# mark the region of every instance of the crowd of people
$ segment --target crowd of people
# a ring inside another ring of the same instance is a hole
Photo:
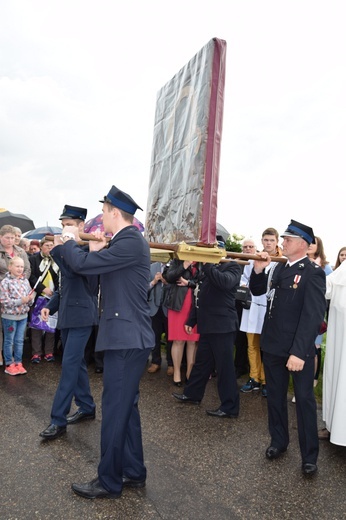
[[[5,224],[0,230],[0,298],[1,304],[0,363],[8,376],[25,375],[27,371],[23,364],[24,337],[29,332],[31,347],[31,363],[55,362],[57,330],[63,347],[61,376],[52,406],[50,424],[39,434],[44,440],[52,440],[66,433],[67,426],[95,417],[96,410],[89,383],[85,349],[93,333],[97,372],[103,372],[104,389],[102,403],[101,456],[97,477],[86,483],[72,485],[74,492],[86,498],[119,497],[123,486],[143,487],[146,479],[138,407],[140,378],[151,354],[148,372],[154,374],[160,370],[162,363],[162,337],[166,338],[167,373],[176,387],[183,387],[182,393],[173,392],[173,397],[181,404],[201,404],[210,377],[216,376],[220,405],[206,414],[218,418],[236,418],[241,413],[239,393],[259,392],[267,400],[270,443],[264,454],[270,460],[280,457],[289,447],[287,392],[290,376],[293,382],[303,474],[309,476],[316,473],[320,439],[346,446],[345,426],[346,408],[343,368],[346,364],[346,343],[343,325],[346,310],[346,246],[340,249],[334,268],[327,260],[321,238],[314,235],[312,228],[293,220],[281,235],[275,228],[269,227],[262,231],[260,248],[250,237],[242,241],[243,252],[257,256],[244,265],[232,260],[216,264],[174,259],[167,264],[150,261],[150,250],[142,235],[132,224],[133,215],[139,207],[129,195],[113,186],[102,201],[104,229],[114,236],[108,244],[103,233],[97,232],[99,240],[82,247],[77,244],[87,216],[87,209],[66,205],[61,213],[62,236],[29,241],[23,237],[20,229]],[[323,419],[327,426],[318,432],[316,402],[314,392],[322,367],[321,347],[326,328],[326,353],[323,371]],[[247,305],[241,306],[236,294],[239,287],[246,287],[250,290]],[[246,375],[249,379],[238,389],[237,378]],[[69,415],[73,398],[78,408],[74,415]],[[35,311],[39,316],[40,327],[34,324]],[[55,315],[58,323],[50,324]]]

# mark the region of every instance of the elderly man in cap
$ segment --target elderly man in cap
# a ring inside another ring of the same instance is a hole
[[[139,395],[139,383],[149,355],[155,343],[147,298],[148,281],[150,274],[150,254],[149,245],[136,227],[132,225],[134,212],[140,207],[130,196],[114,186],[103,200],[103,223],[105,232],[109,232],[113,235],[107,249],[104,233],[100,242],[90,242],[90,253],[83,252],[73,240],[68,240],[61,248],[65,260],[75,271],[86,275],[95,274],[100,275],[101,297],[101,315],[95,351],[104,351],[104,385],[102,402],[101,455],[97,477],[86,483],[72,485],[73,491],[85,498],[119,498],[124,486],[135,488],[144,487],[146,478],[146,469],[144,464],[140,418],[138,407]],[[78,230],[75,226],[67,230],[78,241]]]
[[[48,320],[48,316],[58,311],[58,321],[57,325],[60,330],[63,348],[62,370],[58,387],[54,399],[51,412],[51,422],[47,428],[39,435],[47,440],[55,439],[66,432],[66,426],[75,424],[83,420],[95,419],[95,404],[91,394],[86,362],[84,356],[85,348],[94,326],[98,324],[98,277],[86,277],[74,271],[65,263],[61,247],[54,247],[51,251],[51,256],[59,267],[61,276],[59,291],[55,292],[46,306],[41,312],[43,319]],[[65,226],[74,226],[82,232],[87,213],[87,209],[66,205],[60,218],[63,229],[63,240],[67,240],[68,236],[64,235]],[[68,416],[72,402],[73,396],[78,407],[76,412]],[[61,236],[54,236],[54,244],[61,243]],[[75,246],[81,250],[80,246]]]
[[[316,403],[313,390],[315,345],[314,341],[324,317],[326,306],[325,294],[326,288],[325,273],[318,265],[310,261],[307,256],[308,246],[315,241],[313,230],[309,227],[293,220],[283,234],[283,254],[287,259],[287,263],[276,263],[266,275],[265,268],[271,262],[267,252],[259,253],[264,261],[255,261],[250,280],[250,290],[255,295],[267,293],[268,303],[261,336],[261,346],[267,383],[269,432],[271,436],[271,444],[266,451],[266,458],[275,460],[286,451],[289,443],[287,393],[290,375],[292,375],[295,392],[299,442],[302,459],[302,470],[304,475],[313,475],[317,470],[317,460],[319,448],[317,425]]]

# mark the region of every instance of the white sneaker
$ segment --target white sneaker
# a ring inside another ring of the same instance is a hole
[[[292,398],[292,403],[296,403],[296,399],[294,395]]]

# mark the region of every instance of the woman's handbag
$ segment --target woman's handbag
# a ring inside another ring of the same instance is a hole
[[[33,310],[32,308],[29,324],[28,326],[31,328],[41,330],[47,332],[54,333],[56,329],[57,323],[57,318],[58,314],[57,312],[49,317],[47,322],[43,321],[41,317],[41,311],[47,304],[47,300],[45,297],[39,296],[36,301]]]
[[[249,287],[245,286],[238,286],[236,289],[235,297],[236,301],[239,301],[244,309],[250,309],[252,298],[251,293]]]

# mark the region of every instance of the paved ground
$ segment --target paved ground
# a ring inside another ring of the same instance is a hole
[[[238,419],[224,420],[207,417],[204,409],[218,407],[216,380],[210,380],[203,403],[198,406],[177,403],[170,395],[175,388],[163,369],[157,374],[144,374],[141,384],[141,410],[145,456],[148,473],[147,486],[142,490],[125,490],[120,500],[86,500],[73,494],[70,488],[71,482],[83,482],[94,478],[99,458],[99,445],[101,414],[102,375],[95,374],[92,365],[90,371],[91,386],[97,406],[97,419],[69,427],[66,435],[52,442],[41,441],[38,433],[49,424],[50,409],[60,372],[60,361],[53,364],[43,362],[37,366],[26,364],[29,373],[25,376],[12,377],[0,372],[1,455],[0,488],[0,520],[47,519],[80,520],[112,519],[131,520],[162,519],[166,520],[283,519],[346,519],[346,448],[337,447],[327,442],[321,442],[318,473],[314,478],[306,479],[301,474],[294,405],[289,397],[291,442],[288,452],[278,461],[267,461],[263,453],[268,444],[266,400],[259,395],[241,393],[241,413]],[[318,419],[322,427],[321,410]]]

